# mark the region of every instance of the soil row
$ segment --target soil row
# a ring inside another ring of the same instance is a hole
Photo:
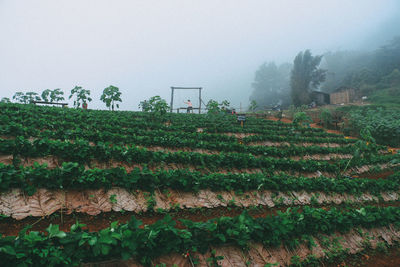
[[[27,196],[21,189],[14,189],[0,194],[0,214],[20,220],[29,216],[38,217],[44,217],[60,211],[65,214],[80,213],[92,215],[113,211],[119,212],[130,211],[138,214],[150,210],[162,211],[166,212],[177,209],[194,208],[214,208],[232,206],[245,207],[253,207],[262,206],[270,208],[279,207],[303,206],[312,204],[327,205],[394,202],[400,200],[400,192],[383,192],[378,196],[365,193],[354,195],[346,193],[340,194],[335,194],[323,192],[315,192],[311,193],[303,191],[295,192],[251,191],[239,195],[232,191],[214,192],[210,190],[201,190],[196,193],[171,190],[157,191],[152,194],[148,192],[139,191],[131,192],[122,188],[113,188],[107,191],[103,189],[89,190],[55,190],[39,189],[31,196]]]

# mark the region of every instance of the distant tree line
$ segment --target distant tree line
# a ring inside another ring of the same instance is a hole
[[[65,100],[64,96],[64,92],[59,88],[53,90],[49,89],[45,89],[40,95],[35,92],[16,92],[12,98],[16,103],[29,104],[35,101],[42,101],[52,103],[58,103]],[[100,96],[100,100],[106,104],[109,109],[114,111],[115,108],[119,108],[118,102],[122,102],[121,95],[122,94],[117,87],[111,85],[103,90],[103,94]],[[85,89],[80,86],[75,86],[70,92],[68,99],[73,99],[73,106],[76,108],[83,107],[87,107],[87,104],[93,100],[90,96],[90,90]],[[9,98],[3,97],[0,102],[6,103],[10,103],[11,101]]]

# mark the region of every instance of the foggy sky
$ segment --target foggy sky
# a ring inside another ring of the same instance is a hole
[[[94,101],[89,104],[89,108],[106,108],[99,98],[104,88],[110,85],[118,86],[122,93],[121,110],[137,110],[140,101],[158,94],[170,102],[170,86],[203,86],[203,99],[206,103],[211,98],[221,101],[226,98],[235,106],[247,106],[255,71],[264,61],[291,62],[299,51],[309,49],[315,54],[321,54],[329,50],[366,48],[384,43],[399,30],[393,24],[400,16],[400,1],[394,0],[323,0],[284,1],[266,0],[253,1],[217,0],[145,0],[141,1],[127,0],[0,0],[0,97],[12,97],[16,91],[34,91],[39,93],[45,89],[62,88],[68,98],[71,89],[77,84],[89,90]],[[179,106],[185,106],[181,101],[191,98],[196,106],[196,93],[181,92],[176,97]]]

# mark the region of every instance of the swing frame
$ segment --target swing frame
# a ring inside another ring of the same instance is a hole
[[[198,109],[199,113],[198,111],[199,115],[201,112],[201,105],[202,101],[201,96],[201,92],[203,88],[201,87],[175,87],[171,86],[171,98],[170,111],[172,114],[173,110],[173,106],[175,90],[198,90],[199,96],[199,106],[197,107],[193,107],[193,111],[195,109]],[[182,108],[177,108],[177,112],[179,113],[179,110]]]

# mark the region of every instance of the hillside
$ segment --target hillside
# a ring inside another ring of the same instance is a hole
[[[86,110],[0,103],[0,252],[1,266],[94,266],[97,262],[104,266],[173,266],[320,266],[322,262],[341,264],[349,254],[361,253],[366,249],[386,250],[400,241],[400,183],[400,156],[387,147],[314,128],[302,127],[295,124],[248,117],[242,129],[233,115],[217,116],[193,114],[168,114],[161,118],[142,112]]]

